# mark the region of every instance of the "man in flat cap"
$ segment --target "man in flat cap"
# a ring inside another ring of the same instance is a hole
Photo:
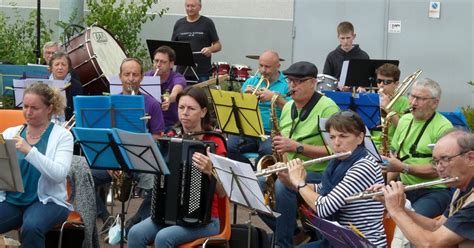
[[[287,78],[288,87],[291,94],[292,99],[284,105],[279,124],[282,135],[274,137],[273,141],[273,145],[277,152],[287,154],[288,160],[299,158],[303,161],[328,155],[327,150],[320,134],[320,130],[318,124],[318,117],[324,118],[328,118],[339,111],[339,107],[329,98],[315,91],[318,71],[317,67],[313,63],[302,61],[293,64],[286,70],[282,72]],[[267,216],[261,216],[262,220],[274,231],[276,247],[293,247],[293,230],[297,231],[296,221],[297,207],[297,193],[293,188],[289,180],[287,171],[278,173],[278,178],[275,183],[275,198],[276,202],[274,210],[282,215],[275,219]],[[325,162],[311,165],[306,167],[308,174],[306,178],[306,183],[319,183],[327,163]],[[264,185],[263,178],[259,178],[260,184]],[[295,246],[300,243],[295,238]]]

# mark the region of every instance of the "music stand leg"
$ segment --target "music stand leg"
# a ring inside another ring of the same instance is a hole
[[[252,226],[252,215],[257,215],[256,210],[253,209],[250,211],[249,212],[247,224],[248,228],[248,240],[247,245],[248,243],[247,247],[250,248],[251,246],[251,242]]]
[[[125,236],[124,230],[125,214],[125,203],[123,200],[121,203],[121,211],[120,215],[121,225],[121,232],[120,243],[120,247],[123,248],[124,246],[124,234]]]

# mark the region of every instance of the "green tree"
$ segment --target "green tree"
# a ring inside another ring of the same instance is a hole
[[[129,56],[138,57],[145,63],[145,68],[151,66],[151,63],[148,52],[140,36],[142,25],[149,21],[153,21],[158,16],[160,17],[170,9],[165,7],[157,12],[148,13],[153,5],[159,3],[159,0],[137,0],[126,3],[125,0],[87,0],[87,5],[90,12],[85,18],[85,23],[88,25],[96,24],[100,26],[104,27],[114,35],[118,37],[117,39],[121,42]]]

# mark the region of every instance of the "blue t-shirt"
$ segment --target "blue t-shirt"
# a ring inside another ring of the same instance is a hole
[[[271,101],[265,102],[259,102],[259,107],[263,123],[264,129],[267,132],[271,131],[271,122],[270,115]],[[271,83],[268,89],[281,95],[284,96],[288,93],[288,85],[283,74],[279,71],[279,76],[276,81]],[[256,86],[261,77],[254,76],[248,79],[244,83],[241,89],[243,93],[247,86]],[[281,108],[276,108],[277,118],[280,119],[281,112]],[[284,99],[287,101],[291,100],[290,95]],[[266,82],[264,81],[261,85],[262,87],[266,87]]]
[[[23,206],[31,204],[38,200],[38,183],[41,173],[31,164],[25,159],[25,155],[17,149],[16,153],[22,177],[24,189],[24,193],[18,192],[6,192],[6,201],[11,204],[15,205],[19,205]],[[45,154],[46,152],[49,136],[55,124],[51,123],[49,125],[41,136],[40,140],[35,144],[30,146],[36,147],[40,153]],[[19,136],[26,140],[26,127]]]

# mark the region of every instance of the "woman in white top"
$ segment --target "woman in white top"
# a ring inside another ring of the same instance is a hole
[[[50,121],[52,115],[63,113],[65,105],[64,99],[57,90],[51,88],[45,84],[35,83],[26,89],[23,98],[23,113],[27,123],[20,126],[9,128],[3,133],[4,138],[16,140],[16,152],[23,182],[24,192],[6,192],[0,191],[0,234],[20,227],[22,247],[45,247],[45,234],[54,226],[65,221],[72,207],[67,201],[66,180],[71,164],[73,153],[73,138],[70,132]]]

